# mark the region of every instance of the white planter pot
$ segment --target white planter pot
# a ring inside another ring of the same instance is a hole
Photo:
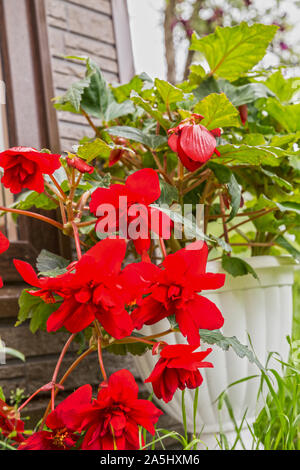
[[[285,337],[291,333],[293,311],[292,300],[292,293],[294,262],[290,257],[257,256],[246,260],[259,275],[259,282],[250,275],[234,278],[227,274],[225,285],[221,289],[214,291],[204,291],[203,294],[217,305],[223,315],[225,320],[222,332],[225,336],[236,336],[242,344],[248,344],[248,333],[255,352],[260,362],[264,365],[269,351],[277,351],[284,361],[288,359],[289,347]],[[222,422],[222,430],[233,444],[234,434],[234,427],[224,407],[220,416],[215,400],[228,385],[238,380],[258,373],[258,368],[245,358],[241,359],[231,350],[225,352],[217,346],[213,346],[213,351],[206,359],[214,364],[214,369],[200,369],[204,379],[199,391],[199,395],[197,419],[197,433],[203,428],[201,438],[210,449],[217,447],[216,436],[220,429],[220,417]],[[244,413],[247,408],[247,423],[253,422],[257,412],[257,403],[258,379],[253,379],[231,387],[227,392],[237,421],[241,421]],[[149,351],[141,357],[136,357],[135,361],[139,374],[143,380],[149,376],[158,358]],[[163,401],[156,399],[163,410],[177,420],[181,420],[181,391],[175,393],[172,401],[167,404]],[[187,424],[190,432],[193,432],[193,405],[194,391],[186,389]],[[169,320],[165,319],[156,325],[143,327],[142,332],[147,335],[166,330],[169,326]],[[178,334],[171,334],[163,338],[170,344],[182,343],[183,337]],[[223,272],[219,262],[208,262],[207,272]],[[280,366],[273,361],[272,366],[280,371]],[[242,432],[247,441],[247,428]],[[203,342],[202,346],[205,350],[209,346]],[[151,383],[146,385],[152,391]]]

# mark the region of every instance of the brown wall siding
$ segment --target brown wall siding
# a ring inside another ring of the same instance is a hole
[[[105,77],[111,82],[119,82],[119,73],[112,15],[111,0],[46,0],[46,7],[49,42],[55,97],[63,94],[70,84],[84,76],[85,66],[75,61],[67,60],[63,58],[70,55],[91,57],[101,68]],[[93,132],[83,117],[69,113],[57,112],[61,147],[61,151],[71,150],[72,145],[77,144],[79,139],[86,135],[92,136]]]

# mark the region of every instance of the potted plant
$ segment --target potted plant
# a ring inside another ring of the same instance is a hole
[[[88,340],[90,345],[83,358],[96,348],[105,385],[114,394],[117,378],[108,379],[102,359],[103,348],[115,354],[134,353],[141,376],[146,379],[163,409],[177,416],[182,400],[176,389],[185,390],[187,422],[196,433],[205,423],[207,433],[216,433],[218,424],[214,399],[232,382],[252,373],[252,363],[262,369],[268,349],[274,349],[286,359],[288,352],[285,336],[290,333],[292,313],[291,296],[294,260],[299,258],[299,160],[297,144],[300,137],[297,115],[300,105],[292,104],[299,83],[294,79],[285,79],[280,71],[266,71],[257,67],[278,27],[259,24],[249,26],[244,23],[231,28],[217,28],[216,32],[201,39],[194,35],[190,47],[198,52],[202,62],[192,66],[188,80],[176,85],[142,74],[123,85],[108,85],[98,67],[88,58],[69,58],[86,62],[86,76],[55,101],[56,109],[82,114],[96,133],[92,139],[86,138],[62,157],[30,149],[12,149],[0,158],[0,164],[4,169],[3,183],[17,194],[23,187],[30,190],[18,197],[13,207],[0,210],[36,217],[55,226],[74,239],[77,259],[74,263],[44,251],[38,257],[39,278],[29,266],[17,261],[16,268],[32,288],[23,292],[19,323],[30,317],[32,331],[47,326],[49,332],[65,327],[72,334],[63,351],[50,383],[38,389],[51,391],[51,399],[41,427],[49,415],[47,432],[57,441],[53,422],[82,397],[82,402],[91,403],[91,389],[81,389],[56,411],[54,400],[62,383],[57,383],[57,374],[67,348],[75,337]],[[239,418],[245,401],[249,404],[251,420],[256,393],[255,386],[249,382],[232,391],[233,406]],[[11,156],[21,156],[23,162],[28,159],[38,165],[35,180],[27,175],[18,186],[12,176]],[[111,445],[115,448],[144,447],[134,431],[129,444],[124,433],[118,441],[109,427],[106,441],[97,437],[95,448]],[[96,422],[88,420],[84,423],[64,422],[75,444],[79,432],[85,432],[84,449],[91,445],[87,423],[96,432]],[[28,209],[34,205],[48,209],[60,208],[61,222],[31,213]],[[190,391],[197,389],[199,424],[195,427]],[[160,413],[149,406],[149,416],[151,433]],[[120,384],[130,380],[135,400],[137,391],[129,378],[117,376]],[[96,406],[100,406],[105,394],[102,387]],[[232,431],[223,415],[223,430]],[[255,350],[248,346],[248,332]],[[205,344],[216,345],[213,353]],[[18,410],[24,409],[31,396]]]

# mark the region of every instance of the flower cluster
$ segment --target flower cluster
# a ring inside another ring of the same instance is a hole
[[[112,184],[108,187],[99,187],[76,200],[69,200],[55,177],[55,171],[62,166],[69,178],[70,195],[74,194],[81,178],[94,172],[94,168],[78,156],[69,154],[66,158],[29,148],[18,147],[0,153],[0,165],[5,170],[1,182],[14,193],[27,189],[41,193],[46,185],[53,194],[52,199],[58,198],[58,206],[66,208],[66,213],[62,211],[62,228],[66,234],[72,228],[78,259],[72,262],[59,274],[39,275],[28,262],[14,259],[14,266],[25,282],[31,286],[26,292],[55,307],[47,320],[47,332],[55,332],[63,328],[71,333],[56,368],[51,382],[43,386],[21,406],[20,410],[41,390],[51,390],[51,403],[39,430],[25,440],[24,425],[17,412],[0,403],[0,426],[2,434],[19,443],[19,450],[58,450],[81,449],[85,450],[138,449],[144,446],[142,429],[154,434],[154,426],[162,412],[151,401],[138,399],[138,387],[130,371],[123,369],[107,377],[102,358],[102,348],[119,343],[139,342],[152,351],[158,360],[146,382],[151,383],[156,398],[169,402],[177,390],[198,388],[203,380],[199,369],[214,366],[204,360],[212,349],[200,350],[200,329],[214,330],[222,327],[224,320],[217,306],[203,295],[203,291],[223,287],[225,275],[206,272],[208,248],[205,242],[197,241],[168,255],[163,242],[172,238],[173,221],[155,206],[161,195],[159,172],[151,168],[143,168],[129,174],[123,184]],[[74,336],[92,326],[91,350],[98,349],[99,362],[104,381],[100,385],[95,399],[91,385],[83,385],[55,407],[54,402],[56,393],[64,386],[56,381],[61,360]],[[169,146],[176,151],[184,166],[192,171],[202,165],[216,150],[215,136],[220,135],[220,130],[209,131],[198,123],[202,117],[195,115],[169,131]],[[184,343],[179,345],[169,345],[165,341],[157,342],[156,338],[146,338],[137,332],[145,325],[152,325],[166,318],[176,324],[174,330],[182,335]],[[90,195],[89,212],[97,217],[93,222],[96,234],[107,237],[82,253],[79,235],[80,215]],[[153,263],[151,258],[152,232],[160,239],[163,256],[161,264]],[[132,243],[141,260],[128,263],[126,255],[128,246]],[[113,165],[124,157],[122,148],[110,157],[108,165]],[[0,232],[0,254],[8,248],[9,242]]]
[[[19,450],[67,450],[75,447],[84,450],[138,450],[141,445],[139,431],[139,427],[144,428],[153,435],[155,431],[154,426],[162,412],[152,403],[148,400],[138,399],[138,387],[132,374],[127,370],[123,369],[111,375],[108,382],[101,385],[96,399],[92,399],[92,388],[89,384],[80,387],[56,407],[48,416],[46,422],[47,429],[36,432],[20,445]]]

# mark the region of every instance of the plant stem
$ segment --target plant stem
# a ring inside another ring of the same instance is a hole
[[[78,260],[80,260],[82,256],[81,250],[80,241],[78,230],[78,228],[75,222],[73,220],[71,223],[73,229],[75,244]]]
[[[159,237],[159,240],[162,254],[165,259],[167,255],[165,244],[164,241],[162,237]]]
[[[68,369],[60,381],[58,385],[63,385],[63,384],[72,372],[80,363],[85,357],[94,351],[95,351],[95,347],[93,346],[92,346],[77,358]],[[44,414],[39,430],[42,430],[48,414],[49,414],[51,407],[51,403],[52,401],[50,400]],[[57,388],[54,393],[55,398],[59,391],[59,389]]]
[[[61,230],[63,229],[63,225],[56,221],[43,215],[28,211],[18,209],[8,208],[1,206],[0,207],[0,211],[18,214],[23,215],[37,219],[38,219],[51,225],[52,225]]]
[[[249,218],[245,221],[243,221],[229,228],[228,231],[229,232],[236,229],[238,227],[244,224],[252,221],[273,211],[278,209],[276,208],[271,208],[267,210],[266,210],[262,213],[260,213],[253,217]],[[224,233],[219,237],[223,238],[225,234]]]
[[[99,131],[87,113],[84,111],[82,107],[80,107],[80,111],[87,121],[94,131],[97,136],[100,136]]]
[[[227,244],[229,242],[228,231],[228,229],[226,223],[225,206],[223,196],[220,192],[219,198],[220,202],[220,208],[222,215],[222,219],[224,234],[224,238]]]
[[[63,359],[69,347],[75,336],[75,334],[72,334],[67,341],[62,350],[55,368],[52,378],[53,387],[51,391],[51,403],[52,411],[54,410],[55,404],[55,386],[59,370]]]
[[[53,175],[49,175],[56,188],[57,188],[63,199],[65,200],[67,196],[66,195],[57,181]]]

